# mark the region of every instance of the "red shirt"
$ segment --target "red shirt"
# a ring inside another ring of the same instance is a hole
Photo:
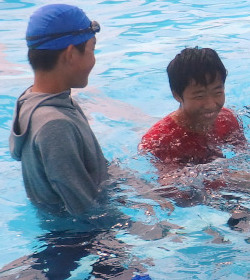
[[[201,134],[196,132],[190,131],[185,127],[183,127],[176,123],[170,115],[167,116],[155,124],[143,137],[140,146],[142,149],[151,153],[163,161],[165,161],[169,159],[180,162],[206,163],[214,157],[222,154],[218,147],[222,144],[227,143],[234,144],[236,135],[240,138],[244,137],[242,130],[234,114],[229,109],[223,108],[218,115],[212,131],[206,134]]]

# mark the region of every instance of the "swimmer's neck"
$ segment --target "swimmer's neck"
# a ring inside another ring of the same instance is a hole
[[[213,130],[214,126],[215,120],[214,120],[210,122],[201,122],[197,121],[197,118],[191,118],[180,109],[178,109],[171,114],[172,119],[176,122],[177,125],[183,127],[189,131],[205,135]]]

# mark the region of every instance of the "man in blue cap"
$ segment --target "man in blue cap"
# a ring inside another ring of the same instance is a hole
[[[89,125],[87,119],[77,103],[71,98],[70,88],[84,88],[88,82],[88,77],[95,63],[94,51],[96,42],[95,33],[100,31],[100,26],[96,21],[91,22],[83,11],[76,6],[61,4],[54,4],[44,6],[36,11],[30,18],[28,25],[26,36],[28,48],[28,59],[34,71],[34,84],[25,91],[17,100],[16,111],[10,138],[10,149],[12,157],[17,160],[21,160],[23,177],[27,195],[34,204],[49,212],[60,215],[68,214],[79,217],[83,214],[87,207],[91,206],[100,192],[107,177],[107,163],[98,142]]]

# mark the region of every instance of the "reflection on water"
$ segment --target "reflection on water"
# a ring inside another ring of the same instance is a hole
[[[128,255],[126,252],[127,248],[125,243],[116,240],[112,232],[106,231],[101,232],[95,231],[84,233],[51,232],[38,237],[38,241],[44,243],[43,248],[29,256],[25,256],[4,267],[1,273],[1,279],[15,279],[16,276],[19,279],[68,279],[71,275],[71,271],[74,271],[79,266],[79,262],[84,265],[84,270],[79,270],[79,273],[73,272],[78,279],[89,279],[90,274],[100,279],[110,279],[115,276],[119,279],[130,279],[133,275],[133,270],[129,268],[140,267],[140,263],[134,260],[127,262]]]
[[[8,149],[8,138],[15,101],[22,91],[32,83],[32,73],[27,63],[24,36],[28,16],[37,6],[51,2],[47,1],[1,1],[0,6],[1,28],[0,65],[1,94],[0,101],[0,214],[0,257],[1,279],[48,279],[131,279],[134,275],[149,274],[152,279],[166,280],[166,275],[172,279],[247,279],[250,267],[249,258],[249,149],[240,153],[227,146],[223,150],[224,157],[207,164],[190,166],[170,172],[154,166],[150,160],[137,154],[137,146],[142,135],[160,118],[177,108],[169,89],[165,68],[169,61],[185,46],[198,46],[215,48],[221,56],[229,72],[226,84],[226,106],[237,112],[242,120],[246,137],[249,142],[249,106],[247,98],[250,90],[249,73],[250,69],[249,44],[249,1],[236,1],[216,2],[209,0],[201,1],[92,1],[90,6],[88,1],[76,0],[71,3],[81,7],[102,24],[102,31],[97,37],[97,62],[86,89],[72,91],[87,115],[108,160],[112,162],[111,168],[112,178],[108,191],[110,196],[105,208],[97,209],[81,222],[73,220],[64,221],[39,215],[26,197],[21,177],[20,164],[11,160]]]

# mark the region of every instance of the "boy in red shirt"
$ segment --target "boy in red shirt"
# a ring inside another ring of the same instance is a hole
[[[219,147],[223,144],[230,144],[235,145],[246,142],[242,128],[239,124],[235,115],[230,110],[223,107],[225,100],[224,86],[227,74],[226,70],[216,51],[208,48],[195,48],[186,48],[171,61],[167,68],[170,86],[173,96],[180,104],[179,109],[171,113],[155,124],[142,138],[139,148],[152,154],[163,162],[194,163],[205,163],[210,161],[217,157],[222,157],[222,153]]]
[[[227,74],[226,70],[216,51],[208,48],[195,48],[186,48],[171,61],[167,68],[170,86],[173,96],[180,104],[179,108],[159,121],[143,136],[139,147],[142,151],[151,153],[157,159],[154,163],[159,173],[158,182],[162,185],[154,190],[161,196],[173,199],[178,206],[186,207],[198,204],[204,204],[217,206],[218,202],[210,201],[211,193],[215,190],[223,189],[229,184],[230,188],[234,186],[232,178],[236,178],[238,187],[246,181],[241,179],[245,176],[249,180],[249,174],[244,172],[232,174],[226,171],[222,176],[206,171],[207,176],[202,176],[202,167],[196,165],[211,162],[214,158],[223,157],[221,147],[225,144],[245,147],[246,141],[243,130],[236,117],[231,110],[224,108],[225,98],[224,86]],[[241,211],[232,211],[233,215],[228,222],[229,226],[241,230],[240,219],[245,219],[249,221],[248,215],[243,206]],[[205,188],[200,188],[202,183]],[[237,219],[238,215],[243,218]],[[227,205],[232,205],[228,201]]]

